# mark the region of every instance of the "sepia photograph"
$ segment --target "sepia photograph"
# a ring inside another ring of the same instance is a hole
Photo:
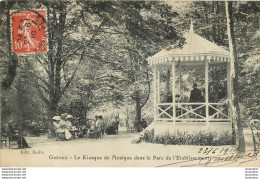
[[[0,167],[7,167],[260,167],[260,46],[260,1],[176,1],[172,0],[158,1],[118,1],[114,0],[102,1],[74,0],[32,0],[14,1],[2,0],[0,4],[0,68],[1,130]]]

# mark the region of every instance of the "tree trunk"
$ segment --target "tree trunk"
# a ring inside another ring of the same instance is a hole
[[[129,114],[128,105],[126,109],[127,114],[126,119],[126,127],[129,127]]]
[[[136,91],[135,101],[136,103],[136,120],[139,121],[141,120],[141,104],[139,91]]]
[[[88,119],[87,118],[88,108],[89,104],[88,106],[89,102],[89,95],[87,95],[86,103],[85,101],[82,101],[84,105],[84,120]]]
[[[48,135],[51,135],[47,137],[52,138],[56,137],[55,136],[55,132],[53,126],[52,120],[53,116],[56,116],[57,114],[57,108],[58,104],[51,103],[47,106],[48,108],[48,128],[50,132],[50,134]]]
[[[209,20],[209,16],[208,13],[209,15],[208,10],[207,4],[209,4],[207,2],[203,2],[203,3],[205,10],[205,15],[204,13],[205,17],[206,24],[210,24]],[[211,38],[210,34],[209,29],[205,29],[205,34],[207,39],[211,39]]]
[[[213,1],[212,4],[212,12],[214,15],[213,23],[212,28],[212,38],[214,43],[216,43],[216,24],[217,18],[216,17],[217,13],[216,15],[216,10],[215,3],[217,3]]]
[[[61,76],[62,56],[62,47],[64,30],[66,17],[66,13],[62,11],[64,11],[64,6],[62,5],[58,8],[61,12],[58,19],[59,19],[59,23],[56,24],[57,29],[53,28],[54,27],[55,21],[57,21],[56,13],[54,10],[53,15],[53,27],[50,24],[48,29],[49,37],[49,47],[48,58],[50,71],[49,74],[49,82],[48,80],[49,86],[48,85],[49,95],[49,102],[48,106],[49,112],[49,117],[53,117],[57,112],[58,104],[60,100],[62,95],[61,92]],[[55,31],[59,32],[58,33],[56,44],[54,40]],[[55,51],[54,44],[58,45],[57,46],[56,54],[54,55]],[[49,17],[49,10],[48,12],[48,19]]]
[[[236,122],[236,125],[238,133],[238,152],[240,153],[244,153],[245,151],[245,141],[243,131],[242,123],[240,114],[239,101],[239,96],[238,79],[238,75],[236,75],[236,74],[238,70],[238,59],[236,50],[236,46],[234,34],[234,24],[232,14],[232,1],[229,2],[225,1],[226,11],[227,24],[227,28],[229,43],[230,52],[231,58],[230,64],[231,70],[230,68],[231,81],[231,85],[233,90],[231,94],[231,98],[232,116],[232,121]]]
[[[51,118],[56,115],[57,115],[57,111],[58,103],[56,102],[51,102],[48,106],[48,112],[49,118]],[[53,101],[52,99],[51,101]]]
[[[86,120],[87,119],[88,109],[87,107],[84,111],[84,120]]]
[[[217,27],[217,41],[219,46],[221,44],[222,46],[221,35],[221,26],[219,25]],[[220,4],[219,2],[216,2],[216,10],[217,24],[221,24],[220,23],[220,18],[219,13],[220,15],[220,9],[219,11],[220,7],[219,8]]]
[[[7,35],[8,53],[7,55],[9,59],[8,66],[8,70],[5,79],[4,78],[1,87],[4,89],[6,89],[10,87],[14,80],[16,75],[16,71],[18,64],[18,62],[16,54],[12,53],[11,46],[12,45],[10,39],[11,39],[10,24],[10,10],[13,6],[13,2],[6,2],[6,12],[7,10],[6,17],[6,23],[7,27],[6,29]]]

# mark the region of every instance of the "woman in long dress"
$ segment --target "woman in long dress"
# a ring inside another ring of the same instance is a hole
[[[54,116],[53,119],[54,120],[53,125],[56,132],[57,133],[63,133],[63,131],[65,135],[65,139],[68,140],[70,139],[72,135],[71,135],[69,131],[66,127],[66,122],[63,120],[58,116]]]

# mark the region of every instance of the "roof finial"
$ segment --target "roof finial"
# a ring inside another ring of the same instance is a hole
[[[190,30],[190,34],[191,33],[195,32],[193,30],[193,22],[191,18]]]

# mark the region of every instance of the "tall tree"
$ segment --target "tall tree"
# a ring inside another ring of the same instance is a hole
[[[7,2],[0,2],[1,16],[0,20],[1,24],[1,33],[0,38],[1,36],[0,43],[0,57],[3,63],[4,60],[5,61],[9,64],[8,65],[3,65],[8,67],[1,72],[2,74],[4,70],[5,71],[6,71],[5,77],[1,80],[1,89],[4,90],[9,88],[13,82],[16,75],[16,71],[18,63],[18,60],[16,54],[12,53],[11,48],[11,43],[10,38],[11,40],[10,23],[10,9],[14,6],[15,2],[5,1]],[[6,44],[7,41],[7,46]]]
[[[239,85],[238,81],[238,77],[237,73],[238,69],[238,59],[237,55],[235,38],[234,33],[234,27],[233,16],[232,14],[233,10],[232,6],[233,2],[229,2],[225,1],[226,13],[227,23],[227,27],[229,43],[231,59],[230,64],[231,85],[232,87],[231,100],[232,116],[232,120],[236,122],[236,124],[238,135],[238,152],[243,153],[245,152],[245,141],[244,137],[243,130],[242,122],[240,114],[239,97],[239,92],[237,86]]]
[[[116,29],[111,29],[110,33],[117,34],[113,36],[117,39],[118,52],[124,55],[117,60],[118,64],[113,69],[121,74],[121,78],[119,78],[120,84],[124,84],[124,88],[122,85],[122,90],[119,94],[123,92],[124,97],[132,100],[135,104],[136,120],[141,120],[141,113],[142,109],[148,100],[151,91],[150,88],[149,67],[146,58],[157,52],[162,48],[174,42],[176,46],[182,46],[183,40],[174,26],[173,20],[178,14],[172,10],[171,6],[163,3],[155,2],[122,2],[117,4],[116,8],[113,11],[125,18],[119,17],[114,13],[109,14],[111,19],[116,23]]]
[[[33,84],[38,90],[38,94],[48,108],[49,116],[55,115],[58,109],[59,102],[73,81],[80,66],[84,60],[87,53],[84,53],[91,51],[95,38],[103,25],[105,21],[93,17],[84,28],[82,25],[82,18],[86,18],[81,15],[82,10],[80,5],[76,3],[72,3],[69,1],[47,1],[42,3],[47,8],[48,28],[48,51],[47,55],[38,54],[32,57],[28,57],[27,59],[35,58],[36,62],[31,59],[32,69],[29,74],[38,80]]]

